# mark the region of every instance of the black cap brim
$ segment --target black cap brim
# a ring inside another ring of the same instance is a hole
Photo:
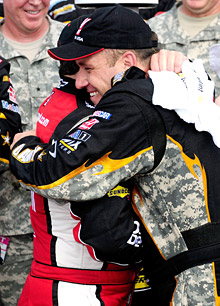
[[[54,48],[48,50],[48,54],[54,59],[59,60],[63,60],[68,61],[80,59],[94,54],[104,50],[104,48],[87,46],[74,42],[73,42]]]

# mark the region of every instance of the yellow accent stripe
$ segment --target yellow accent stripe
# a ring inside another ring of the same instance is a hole
[[[61,139],[60,143],[61,143],[70,150],[73,151],[75,151],[75,149],[68,145],[63,141]]]
[[[53,11],[54,16],[58,15],[59,14],[74,8],[74,5],[68,4],[70,5],[67,5],[61,8],[57,9]]]
[[[119,169],[128,164],[137,158],[137,157],[150,150],[152,150],[152,146],[150,147],[145,149],[141,151],[130,157],[120,160],[113,160],[109,158],[109,155],[113,152],[110,152],[105,155],[101,158],[96,161],[89,166],[85,167],[86,163],[90,160],[87,161],[81,166],[60,179],[52,183],[47,185],[39,186],[28,184],[25,183],[25,185],[44,190],[53,188],[61,184],[83,172],[96,166],[96,165],[100,165],[104,166],[102,171],[98,173],[94,173],[93,175],[99,175],[108,173]],[[18,181],[23,183],[21,179]]]
[[[6,119],[6,116],[2,113],[0,113],[0,119]]]
[[[9,77],[6,75],[4,75],[3,78],[3,82],[9,82]]]
[[[215,274],[216,276],[215,271],[215,267],[214,263],[212,263],[213,269],[213,273],[215,288],[215,302],[216,300],[215,306],[220,306],[220,298],[217,293],[217,285],[216,278]]]
[[[5,162],[3,163],[9,164],[9,160],[3,159],[5,158],[0,158],[0,161]]]

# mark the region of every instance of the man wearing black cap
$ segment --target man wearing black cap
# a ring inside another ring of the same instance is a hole
[[[197,132],[192,124],[185,123],[174,112],[152,105],[153,86],[148,74],[150,55],[157,51],[157,41],[147,24],[135,13],[120,6],[98,9],[85,21],[80,25],[76,34],[70,43],[49,51],[55,59],[75,60],[80,69],[75,76],[77,89],[86,88],[96,106],[92,116],[80,118],[71,113],[57,128],[50,144],[40,145],[38,138],[32,136],[18,141],[12,149],[11,169],[24,186],[45,196],[57,199],[61,198],[67,201],[84,201],[100,198],[121,181],[133,177],[136,185],[133,192],[134,209],[142,222],[144,252],[143,256],[145,273],[149,280],[150,290],[146,291],[146,304],[151,305],[203,305],[214,306],[218,301],[219,280],[217,276],[220,270],[218,262],[220,257],[219,236],[219,205],[220,195],[216,187],[220,164],[220,152],[209,133]],[[82,133],[88,134],[86,141],[77,137]],[[100,101],[96,100],[99,95],[103,96]]]
[[[103,266],[108,270],[108,262],[115,262],[116,266],[112,265],[111,269],[120,269],[120,265],[140,263],[141,236],[137,231],[139,224],[138,218],[133,214],[130,199],[130,190],[133,182],[125,181],[116,186],[103,197],[99,199],[84,202],[83,208],[79,203],[71,202],[70,210],[66,209],[70,204],[62,205],[54,200],[43,197],[37,194],[32,194],[32,206],[30,210],[31,220],[35,231],[34,240],[34,260],[31,274],[28,278],[18,305],[22,305],[27,300],[37,304],[47,303],[53,290],[45,284],[52,284],[54,280],[59,280],[55,287],[60,288],[66,269],[79,267],[93,269]],[[78,68],[74,61],[61,62],[60,73],[64,78],[58,87],[52,90],[51,96],[43,102],[39,110],[39,117],[36,132],[31,131],[27,134],[39,136],[41,142],[48,142],[58,122],[76,107],[76,100],[78,107],[85,107],[78,112],[83,110],[83,114],[91,115],[94,111],[89,101],[88,95],[84,95],[82,90],[78,91],[74,88],[75,80],[64,77],[76,73]],[[111,306],[120,303],[123,295],[129,299],[133,288],[133,279],[126,278],[128,284],[119,291],[119,282],[116,287],[109,276],[108,281],[111,285]],[[79,27],[89,15],[85,15],[73,21],[62,31],[58,42],[58,46],[70,43]],[[72,289],[75,288],[73,276],[71,277],[72,287],[65,278],[66,282],[54,297],[60,305],[66,287],[68,293],[74,295],[74,303],[78,303],[77,296]],[[42,275],[37,274],[38,279],[36,283],[36,261],[40,266],[47,264],[47,269]],[[57,266],[62,267],[51,280],[47,275]],[[73,229],[74,235],[70,249],[69,244],[69,229]],[[37,299],[31,293],[32,282],[34,283]],[[94,287],[94,285],[85,280],[86,285],[81,284],[81,289],[90,285]],[[57,229],[57,224],[60,224],[60,219],[66,219],[65,223]],[[43,295],[37,293],[42,287],[43,282],[45,290]],[[79,303],[85,305],[85,300],[80,296]],[[106,297],[102,295],[102,300],[107,303]],[[90,261],[84,260],[88,257],[88,249]],[[96,95],[96,99],[100,100],[101,96]],[[66,294],[66,299],[71,299],[69,295]],[[133,276],[136,274],[132,266]],[[51,220],[47,226],[46,220]],[[70,211],[74,218],[70,218]],[[103,281],[100,276],[99,283]],[[85,139],[86,133],[82,133]],[[78,293],[79,284],[76,288]],[[79,245],[79,238],[82,244]],[[83,260],[84,265],[80,265]],[[100,266],[100,261],[104,262]],[[95,218],[96,222],[91,221]],[[56,154],[51,152],[52,156]]]

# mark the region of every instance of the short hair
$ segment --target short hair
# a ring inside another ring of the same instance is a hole
[[[131,51],[136,55],[138,59],[141,63],[146,62],[144,63],[148,64],[150,63],[150,59],[152,55],[159,52],[160,50],[160,49],[156,47],[157,48],[151,47],[153,48],[137,49],[131,49],[130,52]],[[113,67],[116,63],[119,58],[126,52],[129,51],[130,50],[126,49],[105,49],[112,56],[108,57],[108,60],[110,67]],[[157,40],[158,42],[158,37],[156,33],[152,31],[152,34],[151,39],[153,40]]]

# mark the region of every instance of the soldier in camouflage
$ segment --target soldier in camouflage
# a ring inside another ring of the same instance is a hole
[[[0,52],[8,60],[11,65],[11,77],[14,87],[20,108],[23,130],[30,129],[36,125],[37,119],[38,107],[49,94],[52,88],[57,85],[59,80],[58,65],[47,55],[47,49],[56,46],[59,35],[64,26],[63,24],[52,20],[46,15],[50,4],[49,0],[38,1],[37,5],[30,1],[25,1],[21,8],[20,1],[4,0],[4,8],[5,18],[1,20],[0,29]],[[29,209],[31,201],[30,193],[20,187],[18,182],[7,167],[0,175],[0,235],[9,242],[5,258],[3,263],[0,267],[0,294],[3,305],[16,305],[26,278],[29,272],[32,259],[32,240],[33,230],[30,223]],[[30,61],[27,52],[32,55],[31,47],[31,43],[37,40],[38,44],[38,50]],[[28,17],[24,18],[23,21],[18,19],[18,13],[25,14],[24,9],[30,12]],[[40,35],[35,34],[35,27],[43,30]],[[19,41],[18,37],[11,35],[20,34],[23,39]],[[19,43],[23,46],[24,51],[20,48]],[[20,26],[24,26],[23,30]]]
[[[156,41],[146,24],[137,14],[119,6],[109,8],[99,9],[87,19],[87,23],[79,26],[79,36],[75,36],[69,44],[50,50],[50,55],[57,59],[75,60],[79,67],[76,77],[76,86],[79,90],[85,87],[90,94],[92,102],[97,104],[93,116],[78,118],[73,112],[58,126],[48,144],[42,144],[37,136],[30,136],[20,140],[12,147],[11,170],[22,182],[23,186],[46,197],[66,201],[85,201],[102,197],[113,187],[123,180],[135,177],[136,187],[133,192],[134,209],[142,222],[143,255],[145,275],[149,280],[149,290],[145,291],[145,305],[212,306],[219,304],[220,288],[219,280],[220,238],[219,206],[220,196],[218,187],[220,159],[220,150],[215,144],[210,134],[197,131],[193,124],[185,123],[175,112],[152,105],[153,87],[150,78],[145,78],[149,68],[149,55],[156,51]],[[84,141],[78,136],[86,132],[89,137]],[[124,49],[111,52],[102,48],[111,49],[112,47]],[[148,56],[143,60],[143,49],[146,49]],[[93,38],[96,34],[99,38],[94,46]],[[105,29],[103,36],[98,29]],[[102,95],[102,100],[97,101],[98,95]],[[219,107],[214,105],[219,113]]]
[[[171,50],[175,50],[181,52],[191,59],[200,58],[202,59],[206,70],[215,83],[216,89],[216,97],[220,96],[220,80],[215,71],[213,71],[210,65],[210,60],[209,51],[211,46],[220,42],[220,35],[219,31],[220,25],[220,1],[218,0],[192,1],[185,0],[179,1],[174,5],[172,9],[158,16],[151,18],[148,22],[153,31],[157,33],[160,44],[160,47]],[[195,2],[195,8],[193,6]]]

